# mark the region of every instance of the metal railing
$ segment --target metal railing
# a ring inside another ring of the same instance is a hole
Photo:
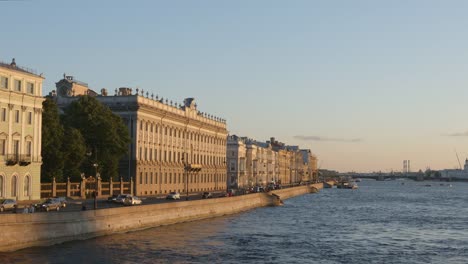
[[[26,154],[7,154],[5,155],[4,156],[4,160],[6,164],[10,166],[18,164],[22,166],[26,166],[33,162],[38,161],[39,161],[39,157],[34,157],[30,155]]]

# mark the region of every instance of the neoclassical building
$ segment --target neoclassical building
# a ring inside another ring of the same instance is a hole
[[[80,82],[69,76],[64,76],[64,80],[58,81],[56,94],[59,107],[63,107],[81,95],[88,95],[95,96],[102,103],[108,106],[113,112],[121,117],[128,128],[131,139],[128,155],[122,159],[119,165],[119,174],[125,179],[135,179],[135,194],[140,195],[154,195],[165,194],[174,191],[183,193],[222,190],[226,190],[227,186],[226,167],[226,150],[227,130],[225,120],[213,116],[199,111],[194,98],[186,98],[182,104],[178,104],[148,93],[138,89],[123,88],[115,89],[114,95],[108,95],[106,90],[102,89],[100,95],[89,89],[85,83]],[[201,171],[195,172],[186,168],[197,168]]]
[[[272,137],[269,141],[261,142],[245,137],[239,137],[235,135],[229,135],[227,143],[227,151],[226,155],[228,165],[227,170],[229,187],[242,189],[255,186],[264,186],[272,182],[284,184],[296,184],[300,182],[307,182],[316,181],[317,169],[317,157],[308,149],[299,149],[299,146],[288,146]]]
[[[227,166],[228,188],[237,189],[242,188],[249,187],[253,184],[249,181],[248,174],[247,176],[248,171],[246,167],[246,138],[241,138],[235,135],[230,135],[232,136],[228,136],[227,145],[227,154],[226,152]]]
[[[40,199],[40,168],[42,163],[41,154],[41,141],[42,103],[44,100],[42,96],[42,84],[44,79],[41,75],[37,75],[33,70],[18,66],[13,58],[11,63],[0,63],[0,160],[0,198],[12,198],[18,200],[33,200]]]

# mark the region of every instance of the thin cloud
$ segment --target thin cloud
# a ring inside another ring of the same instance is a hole
[[[332,138],[317,136],[309,136],[297,135],[293,138],[305,141],[312,141],[331,142],[344,142],[353,143],[362,142],[362,139],[358,138],[351,139],[341,138]]]
[[[448,134],[445,136],[456,137],[468,137],[468,131],[460,133],[454,133]]]

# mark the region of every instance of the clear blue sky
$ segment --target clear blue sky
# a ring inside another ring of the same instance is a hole
[[[297,144],[316,153],[321,161],[321,167],[343,171],[401,170],[404,158],[411,160],[413,170],[429,167],[434,169],[453,168],[458,164],[454,150],[458,150],[461,160],[468,156],[468,122],[464,120],[468,107],[468,15],[468,1],[332,1],[51,1],[4,1],[0,2],[1,22],[0,60],[9,61],[15,56],[18,64],[34,68],[46,75],[44,95],[55,88],[55,83],[66,73],[90,84],[96,90],[106,87],[112,94],[114,89],[122,86],[137,87],[180,102],[186,97],[196,97],[200,110],[226,118],[231,133],[266,141],[271,135],[288,144]]]

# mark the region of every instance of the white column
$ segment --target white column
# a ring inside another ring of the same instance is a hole
[[[40,157],[41,144],[42,136],[42,132],[41,134],[42,128],[42,109],[40,109],[38,113],[38,133],[37,131],[38,136],[36,145],[37,147],[37,157]],[[42,156],[40,160],[41,162],[42,160]]]
[[[25,135],[24,131],[25,129],[25,115],[27,108],[26,106],[21,106],[21,117],[20,115],[21,121],[21,135],[20,144],[19,155],[21,155],[25,153],[25,143],[24,139]]]
[[[7,153],[5,154],[11,154],[12,150],[12,123],[13,119],[12,116],[13,108],[13,104],[9,104],[8,107],[8,139],[7,148]]]

